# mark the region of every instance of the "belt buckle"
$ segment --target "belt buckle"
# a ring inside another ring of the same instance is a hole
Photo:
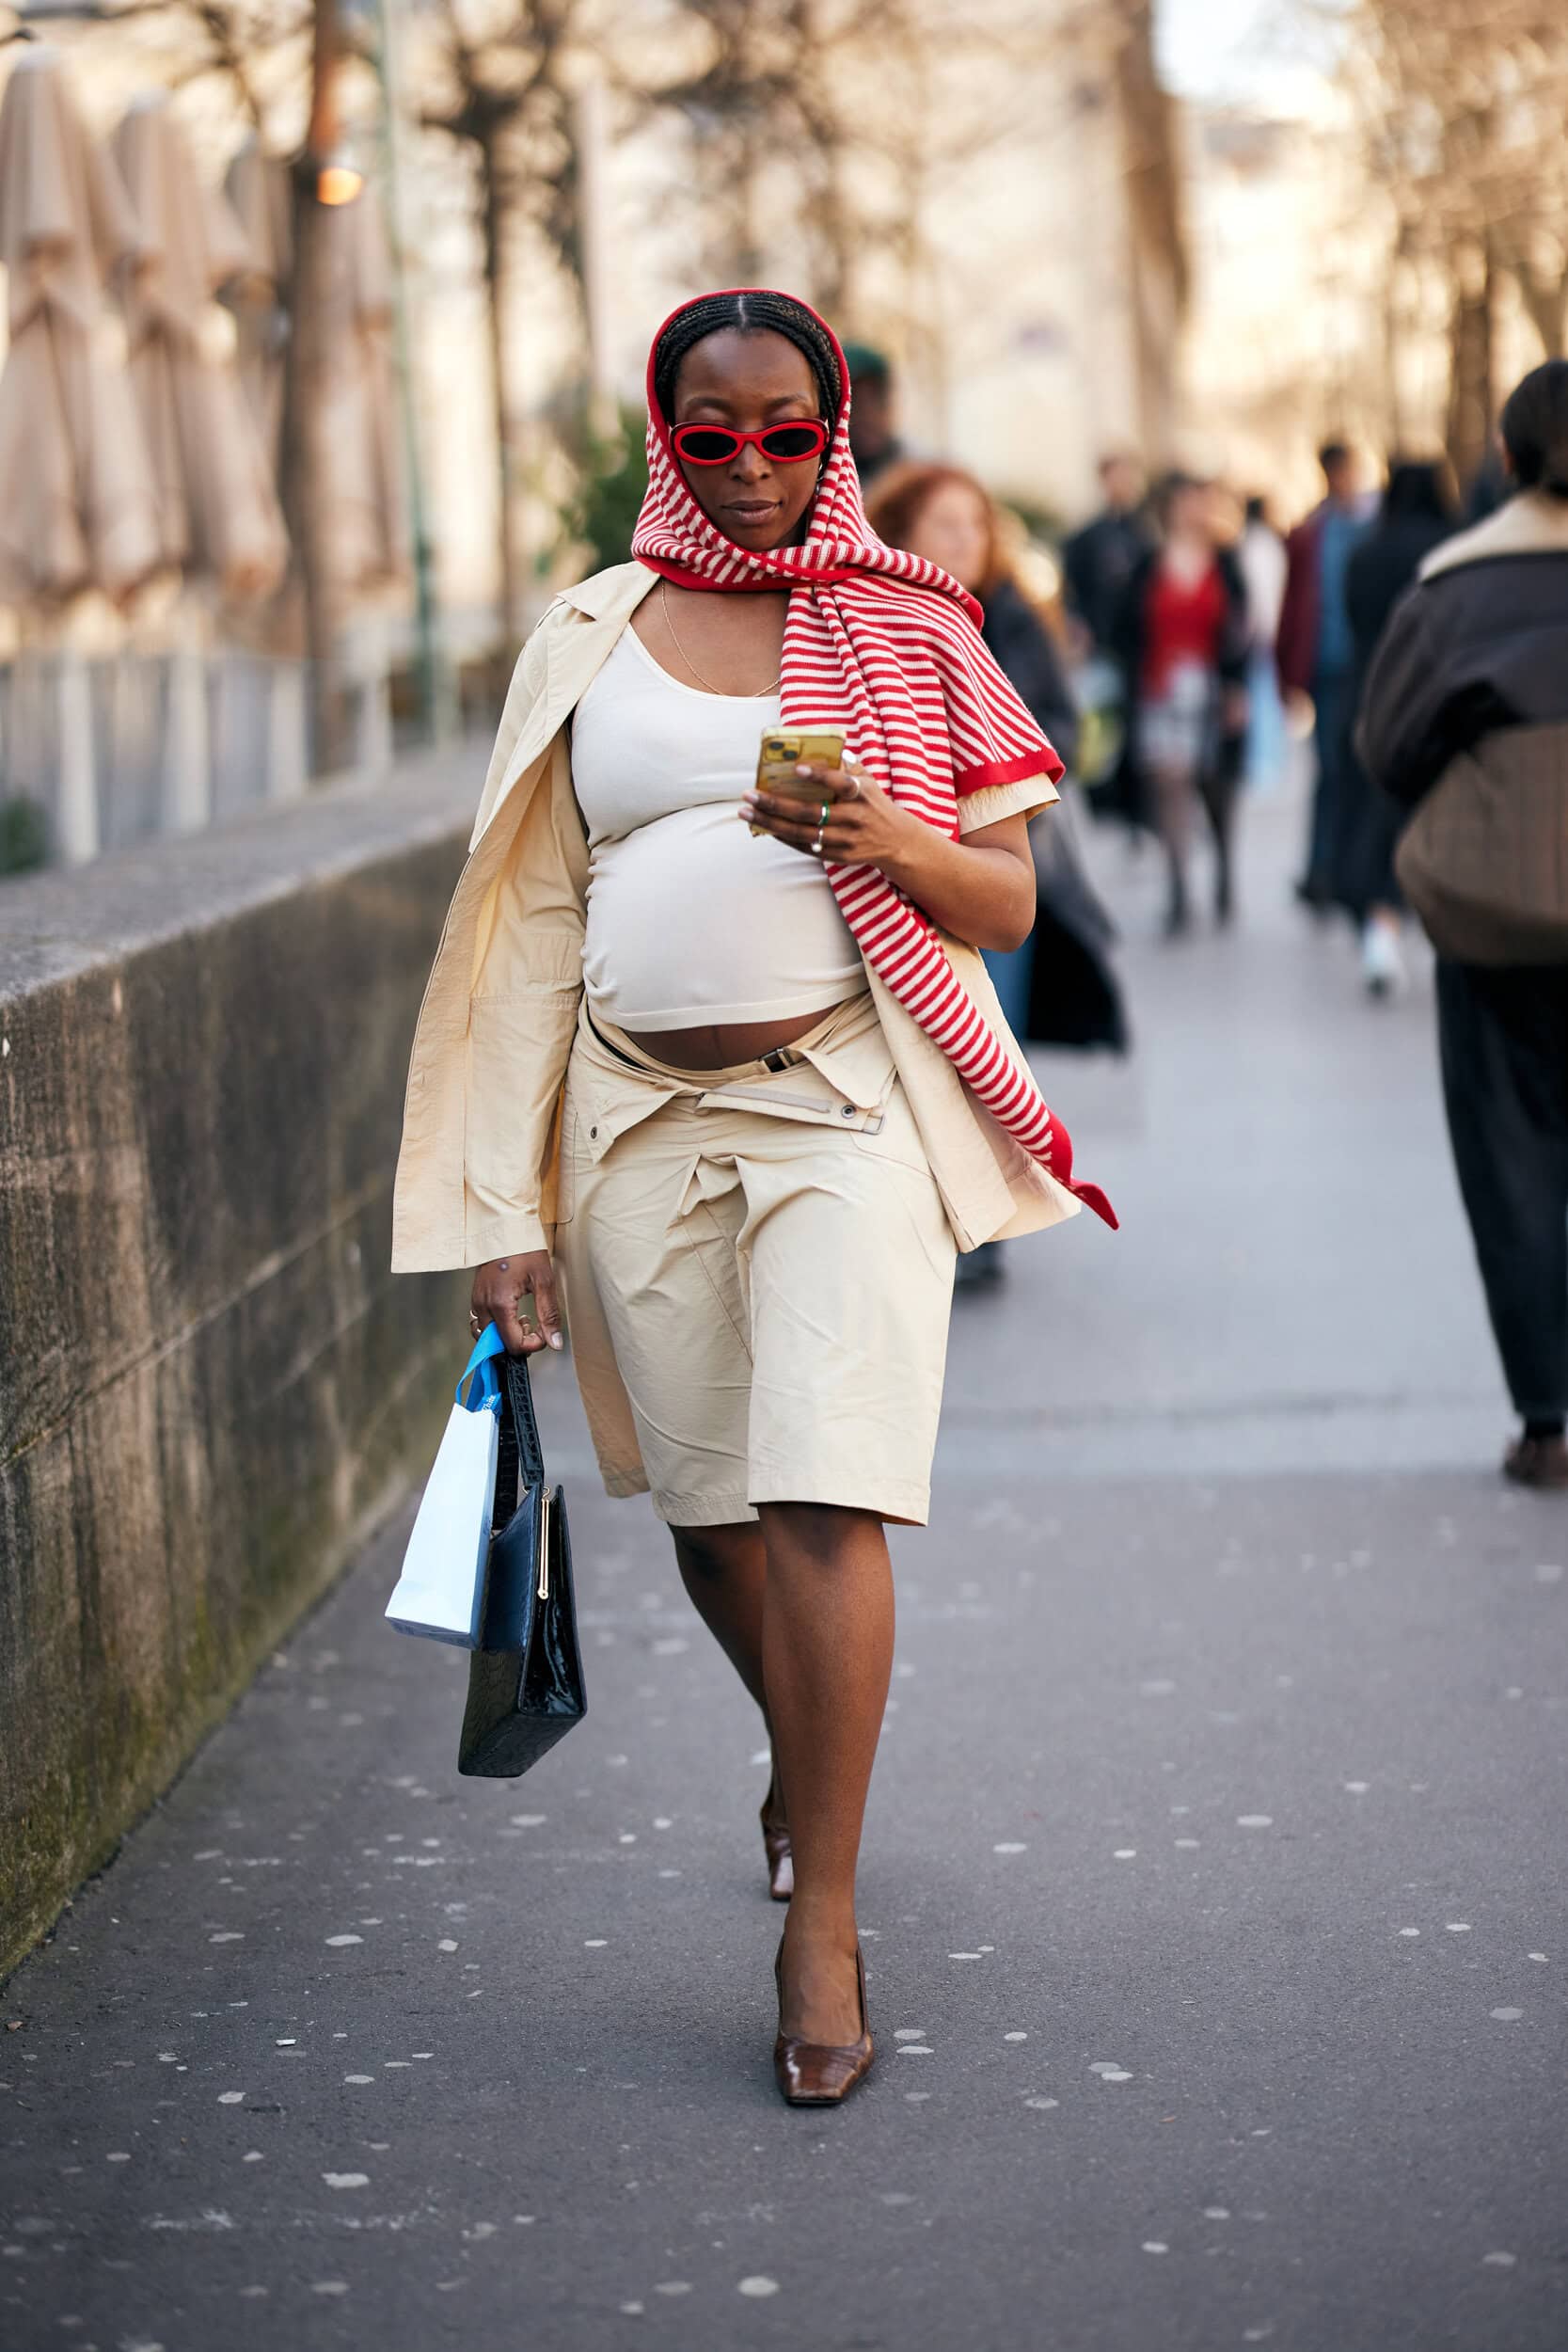
[[[794,1067],[799,1057],[793,1056],[789,1048],[780,1047],[769,1051],[761,1057],[763,1067],[776,1074]]]

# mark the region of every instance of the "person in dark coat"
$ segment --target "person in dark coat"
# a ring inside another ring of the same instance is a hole
[[[995,505],[975,477],[952,465],[911,463],[881,477],[867,503],[868,517],[881,537],[939,564],[976,596],[983,609],[982,632],[990,650],[1069,770],[1076,755],[1081,720],[1053,638],[1004,564]],[[986,952],[985,959],[1009,1026],[1022,1041],[1126,1051],[1130,1037],[1121,993],[1110,955],[1116,930],[1075,854],[1065,808],[1057,806],[1031,830],[1037,885],[1036,923],[1029,941],[1012,953]],[[965,1283],[993,1279],[1001,1271],[1001,1245],[991,1243],[965,1256],[958,1279]]]
[[[1288,701],[1311,699],[1317,768],[1305,869],[1297,884],[1297,897],[1320,911],[1332,905],[1341,828],[1354,784],[1348,771],[1355,660],[1343,591],[1349,559],[1369,520],[1355,453],[1344,442],[1331,440],[1318,453],[1326,486],[1323,501],[1286,539],[1287,577],[1275,645],[1280,686]]]
[[[1244,750],[1247,718],[1248,610],[1244,581],[1236,556],[1214,536],[1211,486],[1185,474],[1172,473],[1157,493],[1162,543],[1140,559],[1124,592],[1112,641],[1124,675],[1132,718],[1123,762],[1123,803],[1140,812],[1164,844],[1169,871],[1165,934],[1177,937],[1190,926],[1187,869],[1195,813],[1200,804],[1209,820],[1215,850],[1215,916],[1224,925],[1233,914],[1232,837],[1234,806]]]
[[[1103,503],[1098,513],[1064,541],[1062,550],[1065,599],[1070,615],[1085,634],[1086,652],[1105,652],[1111,647],[1124,594],[1132,572],[1153,546],[1154,536],[1145,510],[1145,480],[1138,460],[1123,453],[1110,453],[1101,459],[1098,469]]]
[[[1113,957],[1117,927],[1090,883],[1075,847],[1069,812],[1060,806],[1031,832],[1037,876],[1037,919],[1030,940],[1012,959],[990,956],[993,981],[1001,965],[1014,961],[1017,980],[1012,990],[1016,1035],[1032,1042],[1125,1053],[1131,1045],[1130,1028]],[[1005,572],[984,593],[983,636],[996,659],[1071,771],[1082,723],[1054,640],[1033,606]]]
[[[1568,361],[1552,360],[1525,377],[1504,407],[1500,427],[1515,495],[1487,519],[1435,548],[1386,625],[1367,677],[1356,733],[1356,750],[1371,778],[1413,810],[1464,752],[1485,759],[1487,743],[1512,729],[1558,731],[1568,756]],[[1504,1455],[1505,1474],[1523,1485],[1568,1491],[1568,963],[1481,965],[1438,958],[1437,1006],[1442,1075],[1450,1138],[1498,1350],[1522,1431]]]
[[[965,470],[946,464],[911,463],[881,479],[867,504],[869,519],[882,537],[940,564],[979,598],[986,643],[1070,771],[1074,764],[1081,721],[1055,640],[1009,574],[1000,552],[997,510],[982,485]],[[1130,1037],[1121,993],[1109,953],[1116,933],[1074,851],[1065,810],[1058,808],[1033,830],[1038,889],[1037,922],[1029,943],[1010,955],[986,957],[1006,1014],[1017,1036],[1037,1042],[1126,1051]]]
[[[1376,519],[1354,548],[1345,573],[1345,599],[1354,653],[1356,703],[1387,619],[1427,556],[1455,529],[1456,504],[1449,470],[1444,463],[1394,461]],[[1404,907],[1392,863],[1402,818],[1398,803],[1370,782],[1357,762],[1352,769],[1335,878],[1335,896],[1361,930],[1363,976],[1370,994],[1386,997],[1404,977],[1401,941]]]
[[[866,344],[851,343],[843,346],[853,390],[849,429],[851,451],[863,490],[868,492],[874,480],[904,460],[905,451],[896,424],[896,387],[892,364],[884,354]]]

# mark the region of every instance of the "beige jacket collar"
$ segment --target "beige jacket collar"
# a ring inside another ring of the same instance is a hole
[[[634,562],[607,568],[562,593],[556,601],[569,605],[594,621],[614,617],[624,621],[657,582],[659,576],[641,564]]]
[[[508,707],[515,695],[523,698],[523,721],[502,763],[488,774],[470,837],[470,852],[477,848],[520,779],[537,768],[620,636],[631,615],[657,582],[657,576],[637,562],[610,567],[556,596],[520,659]],[[503,714],[499,740],[508,739],[507,714]]]
[[[1539,491],[1521,491],[1477,526],[1441,543],[1424,560],[1418,572],[1422,582],[1474,562],[1533,554],[1568,554],[1568,501]]]

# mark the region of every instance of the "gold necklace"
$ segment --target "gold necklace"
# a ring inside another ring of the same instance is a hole
[[[772,695],[782,684],[782,675],[765,688],[742,696],[731,695],[712,684],[696,666],[686,650],[675,628],[669,597],[661,595],[661,608],[676,651],[687,667],[706,691],[725,699],[761,699]]]

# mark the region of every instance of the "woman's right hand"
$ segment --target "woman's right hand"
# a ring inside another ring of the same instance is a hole
[[[527,1356],[548,1346],[560,1350],[562,1341],[554,1267],[549,1252],[539,1249],[487,1263],[475,1270],[471,1296],[471,1311],[481,1330],[494,1321],[509,1355]],[[520,1299],[531,1295],[534,1324],[525,1322],[518,1311]]]

